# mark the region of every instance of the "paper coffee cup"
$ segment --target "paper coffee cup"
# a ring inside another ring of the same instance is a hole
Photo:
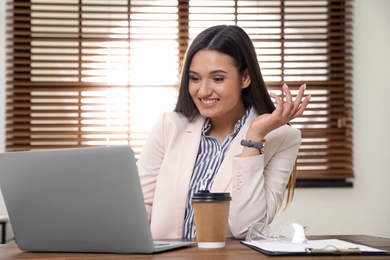
[[[198,247],[203,248],[220,248],[225,246],[228,224],[228,218],[231,198],[230,193],[211,193],[208,191],[199,191],[193,195],[192,202],[193,202],[195,222],[196,232],[196,238],[198,243]]]

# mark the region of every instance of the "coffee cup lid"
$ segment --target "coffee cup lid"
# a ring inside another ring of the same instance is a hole
[[[207,190],[203,190],[195,193],[194,194],[192,198],[193,201],[200,202],[198,201],[205,202],[224,201],[230,201],[231,199],[230,193],[212,193]]]

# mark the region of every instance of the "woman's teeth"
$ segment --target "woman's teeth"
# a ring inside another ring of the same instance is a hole
[[[201,99],[201,102],[205,104],[212,104],[217,102],[219,100],[217,99],[206,99],[208,100],[204,99]]]

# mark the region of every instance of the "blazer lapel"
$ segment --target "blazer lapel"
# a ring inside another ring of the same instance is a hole
[[[230,147],[215,177],[213,185],[211,189],[212,192],[230,192],[232,179],[233,158],[241,153],[242,147],[240,143],[242,139],[245,139],[248,130],[252,122],[258,115],[256,111],[252,107],[250,113],[245,123],[241,128],[238,134],[237,134],[232,142]]]
[[[179,159],[179,166],[178,183],[180,184],[178,198],[182,198],[183,201],[179,201],[185,204],[187,198],[189,185],[199,148],[201,135],[200,133],[205,119],[198,114],[191,122],[188,126],[184,131],[183,138],[181,141],[181,153]]]

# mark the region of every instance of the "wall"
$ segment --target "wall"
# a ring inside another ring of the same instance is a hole
[[[388,186],[390,182],[390,138],[388,133],[390,126],[390,116],[387,112],[390,94],[390,87],[387,82],[387,78],[390,74],[390,51],[388,47],[390,40],[390,17],[386,13],[390,8],[390,0],[355,0],[354,39],[354,59],[355,63],[354,76],[354,153],[355,179],[353,188],[296,189],[294,201],[287,210],[277,216],[272,226],[275,231],[277,226],[287,221],[295,221],[309,227],[309,234],[365,234],[379,236],[390,237],[390,226],[388,222],[390,218],[390,204],[388,200],[390,193]],[[4,95],[5,77],[4,52],[5,48],[4,37],[0,37],[0,136],[4,136]],[[5,1],[0,1],[0,35],[4,35],[5,29]],[[0,214],[5,212],[4,204],[0,196]],[[4,150],[4,140],[0,137],[0,152]]]

